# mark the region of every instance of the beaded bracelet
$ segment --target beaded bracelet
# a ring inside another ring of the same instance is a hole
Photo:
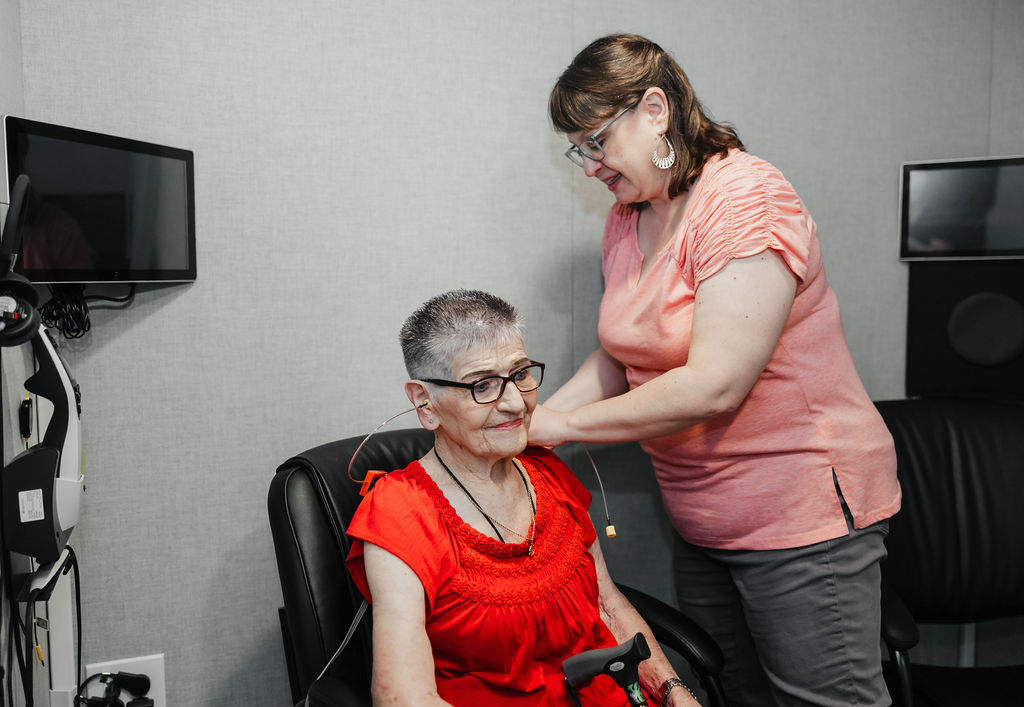
[[[659,694],[661,702],[664,704],[671,690],[676,687],[681,687],[687,691],[694,700],[697,700],[694,694],[678,677],[672,677],[663,682],[659,689]]]

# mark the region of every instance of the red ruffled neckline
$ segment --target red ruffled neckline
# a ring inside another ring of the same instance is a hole
[[[406,469],[423,487],[437,508],[445,522],[463,541],[477,550],[495,558],[530,557],[528,539],[518,543],[504,543],[480,532],[462,519],[433,479],[418,461],[414,461]],[[539,477],[533,464],[520,456],[514,457],[525,469],[536,497],[537,506],[535,519],[534,542],[535,549],[548,512],[548,495],[545,486],[537,482]]]

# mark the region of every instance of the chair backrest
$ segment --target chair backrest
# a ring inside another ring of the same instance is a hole
[[[1024,614],[1024,405],[989,401],[938,399],[915,399],[877,402],[877,406],[895,440],[903,502],[902,510],[894,517],[886,544],[890,555],[882,566],[884,580],[896,590],[917,620],[928,622],[962,622]]]
[[[269,489],[268,509],[281,583],[284,606],[293,659],[293,692],[303,696],[341,642],[362,599],[346,571],[345,560],[351,544],[344,532],[360,501],[360,485],[350,481],[347,470],[350,459],[364,437],[355,437],[318,446],[291,458],[279,467]],[[388,471],[404,467],[427,452],[433,443],[433,434],[421,428],[378,432],[364,445],[353,465],[352,478],[363,480],[368,469]],[[330,674],[348,685],[370,687],[370,622],[366,620]]]

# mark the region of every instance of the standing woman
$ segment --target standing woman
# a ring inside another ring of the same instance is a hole
[[[746,152],[735,130],[706,116],[680,66],[658,45],[640,36],[621,34],[598,39],[579,53],[554,86],[548,107],[555,127],[571,141],[565,156],[607,185],[615,200],[606,222],[601,256],[605,284],[598,331],[600,344],[570,380],[534,412],[529,442],[552,447],[568,441],[603,442],[639,441],[652,458],[664,503],[679,536],[674,558],[679,605],[714,635],[726,652],[725,689],[732,705],[889,705],[880,665],[880,568],[889,519],[900,507],[893,441],[863,387],[846,346],[836,298],[825,277],[816,226],[795,191],[775,167]]]

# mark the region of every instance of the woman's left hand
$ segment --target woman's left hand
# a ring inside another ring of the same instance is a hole
[[[554,410],[538,404],[532,414],[528,435],[529,444],[548,448],[552,448],[570,441],[567,434],[568,430],[567,422],[568,412]]]

